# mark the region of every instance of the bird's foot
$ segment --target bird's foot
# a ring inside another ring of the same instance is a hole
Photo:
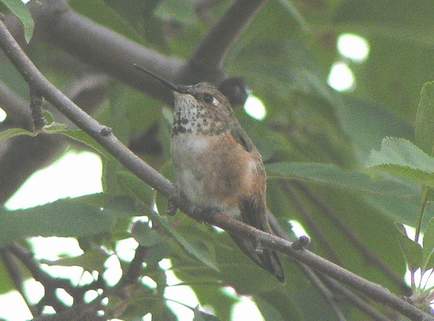
[[[213,215],[222,211],[220,208],[216,207],[209,207],[195,206],[193,210],[193,215],[198,219],[204,222],[208,221]]]
[[[259,239],[255,239],[254,242],[254,249],[256,253],[260,255],[263,254],[264,250],[263,244],[262,243]]]
[[[176,187],[175,186],[175,191],[169,196],[168,201],[168,205],[166,213],[167,214],[171,216],[174,216],[177,212],[178,208],[178,204],[180,204],[181,200],[181,195],[178,188]]]

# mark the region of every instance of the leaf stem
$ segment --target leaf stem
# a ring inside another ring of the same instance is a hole
[[[419,216],[416,229],[415,238],[415,242],[417,243],[419,242],[421,227],[425,210],[427,204],[428,198],[429,188],[426,186],[424,186],[422,192],[421,205],[419,213]]]

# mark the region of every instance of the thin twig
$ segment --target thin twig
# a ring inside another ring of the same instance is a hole
[[[43,96],[79,127],[93,137],[127,168],[145,182],[166,196],[173,195],[174,187],[170,181],[165,178],[157,171],[135,155],[118,140],[106,127],[101,125],[94,119],[84,112],[63,94],[44,77],[25,54],[11,35],[2,21],[0,21],[0,45],[21,74],[39,90]],[[233,218],[223,213],[217,213],[206,218],[207,222],[215,225],[231,233],[256,240],[268,248],[276,250],[293,257],[312,268],[328,275],[364,293],[374,300],[387,305],[395,309],[413,320],[434,321],[434,317],[403,300],[381,286],[365,279],[307,250],[293,250],[291,242],[257,229]],[[193,217],[198,219],[188,204],[179,204],[179,208]]]
[[[318,276],[318,275],[307,266],[303,264],[299,264],[300,267],[310,280],[317,288],[320,292],[326,301],[328,303],[335,313],[338,321],[346,321],[345,315],[344,315],[337,302],[335,296],[328,288]]]
[[[97,321],[104,321],[107,319],[103,316],[98,316],[97,312],[100,306],[99,301],[94,303],[84,303],[75,305],[72,307],[68,308],[61,312],[57,313],[53,315],[43,315],[39,317],[32,320],[33,321],[84,321],[88,320]]]
[[[60,279],[51,277],[48,273],[41,269],[38,263],[34,260],[33,255],[24,248],[17,244],[13,244],[7,247],[7,248],[27,269],[32,275],[35,280],[40,282],[44,286],[45,292],[44,297],[39,303],[40,306],[47,304],[52,306],[57,312],[65,310],[66,308],[65,304],[58,299],[56,295],[56,289],[61,288],[71,294],[74,292],[74,288],[68,280],[64,279]]]
[[[29,87],[30,102],[30,106],[31,114],[33,122],[33,130],[36,132],[40,132],[41,130],[45,125],[45,121],[42,110],[43,98],[35,88],[31,85]]]
[[[148,253],[148,249],[142,245],[138,245],[135,251],[135,255],[133,259],[130,263],[128,269],[121,279],[118,283],[117,288],[123,288],[131,284],[136,283],[140,276],[143,271],[143,263]]]
[[[400,276],[399,276],[386,265],[376,254],[369,250],[366,246],[352,230],[335,214],[331,208],[327,206],[324,202],[313,194],[306,186],[299,182],[294,181],[293,185],[305,195],[312,203],[316,205],[323,215],[327,216],[342,232],[352,243],[360,252],[364,256],[367,261],[376,266],[388,277],[395,283],[407,294],[409,294],[409,289],[407,285]]]
[[[373,305],[367,302],[363,299],[354,293],[350,290],[343,286],[337,281],[326,276],[320,277],[325,284],[331,288],[342,295],[344,297],[362,311],[369,315],[373,320],[378,321],[392,321],[374,308]]]

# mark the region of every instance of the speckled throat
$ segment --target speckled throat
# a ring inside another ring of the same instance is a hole
[[[229,129],[229,124],[227,120],[223,119],[220,115],[200,106],[198,102],[192,97],[188,95],[184,95],[181,97],[179,96],[175,98],[175,105],[173,117],[172,136],[186,133],[191,134],[211,135],[211,136],[220,134]]]

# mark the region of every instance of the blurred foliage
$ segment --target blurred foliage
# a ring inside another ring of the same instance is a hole
[[[396,278],[403,280],[407,265],[412,269],[421,268],[425,271],[434,266],[434,210],[432,189],[434,185],[434,87],[430,80],[434,80],[433,58],[434,7],[431,0],[302,0],[270,0],[237,42],[225,61],[225,70],[232,76],[241,76],[266,107],[267,115],[263,121],[254,120],[241,109],[235,110],[238,118],[261,152],[269,174],[268,205],[286,229],[290,220],[299,221],[311,237],[313,251],[368,279],[383,285],[398,295],[403,295],[403,288]],[[157,285],[155,289],[141,284],[121,317],[126,320],[138,320],[149,312],[154,320],[177,320],[164,297],[164,289],[169,286],[158,261],[169,257],[175,275],[194,290],[202,306],[209,308],[214,314],[205,313],[202,308],[190,307],[195,320],[229,320],[232,307],[239,299],[223,290],[230,285],[240,295],[248,295],[253,299],[266,320],[335,320],[336,316],[328,304],[293,261],[284,259],[287,282],[281,284],[246,258],[225,233],[193,221],[185,215],[165,216],[168,201],[128,172],[83,131],[48,126],[46,133],[65,135],[83,144],[72,148],[93,148],[103,159],[103,193],[79,198],[62,200],[35,208],[14,211],[0,210],[0,245],[34,236],[68,236],[78,238],[84,254],[75,258],[62,258],[49,264],[70,266],[75,265],[102,272],[107,255],[99,250],[114,250],[117,242],[131,235],[148,250],[142,275],[151,278]],[[230,4],[229,0],[212,1],[204,8],[197,10],[198,1],[152,0],[70,0],[70,6],[88,18],[133,40],[166,54],[188,58],[212,24],[222,16]],[[119,83],[113,83],[106,105],[96,114],[99,121],[112,128],[115,134],[167,177],[172,178],[169,149],[170,108]],[[31,46],[29,54],[56,85],[62,88],[83,70],[61,66],[65,55],[55,48],[36,43]],[[337,41],[343,33],[356,33],[369,43],[369,55],[364,62],[353,61],[337,51]],[[345,61],[355,76],[355,89],[345,92],[336,92],[328,86],[326,80],[332,64],[337,61]],[[19,93],[25,94],[28,88],[10,65],[0,63],[1,79]],[[421,246],[403,232],[402,224],[420,228],[426,235]],[[341,307],[349,320],[368,320],[367,316],[344,302]],[[0,262],[0,292],[5,292],[14,286]],[[19,128],[0,133],[0,140],[31,133]],[[370,253],[388,267],[389,274],[365,254]],[[289,198],[288,189],[301,202],[304,212]],[[426,298],[426,292],[412,283],[414,293]],[[118,297],[109,297],[114,306],[121,304]],[[378,306],[384,313],[391,313],[387,308]],[[124,270],[129,263],[121,261]],[[55,64],[48,58],[56,56]],[[6,4],[15,2],[2,0]]]
[[[32,18],[23,1],[17,0],[0,0],[0,9],[2,9],[2,12],[9,11],[19,19],[23,26],[24,30],[24,35],[27,42],[29,42],[33,34],[34,28],[34,23]],[[5,11],[3,6],[7,9]]]

